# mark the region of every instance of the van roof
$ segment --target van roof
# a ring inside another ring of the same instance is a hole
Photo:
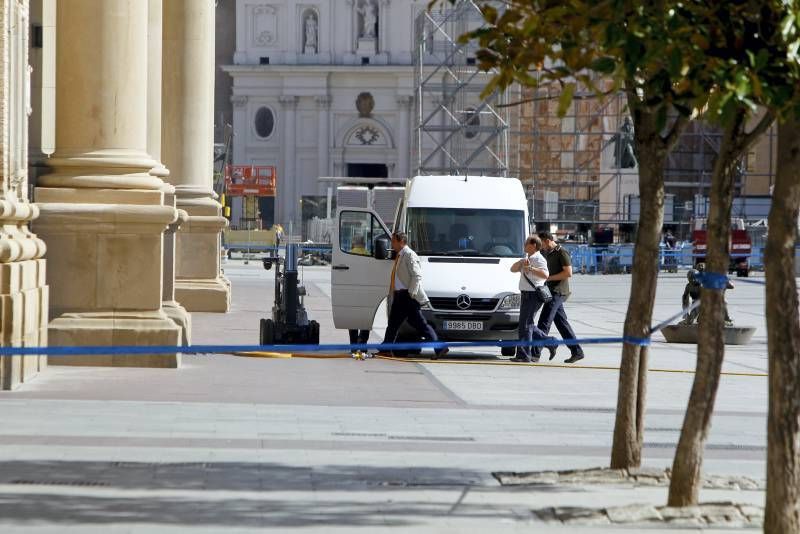
[[[407,207],[414,207],[484,208],[488,209],[527,210],[527,203],[521,182],[515,178],[476,176],[451,176],[416,176],[409,181],[408,185]]]

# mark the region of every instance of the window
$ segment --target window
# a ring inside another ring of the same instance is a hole
[[[274,130],[274,124],[275,120],[272,110],[266,107],[261,107],[257,112],[255,116],[254,123],[256,134],[261,138],[265,139],[271,136]]]
[[[409,244],[420,256],[510,257],[521,257],[523,252],[523,244],[525,237],[525,227],[524,212],[515,210],[482,209],[430,208],[408,208],[406,226],[407,224]]]
[[[374,243],[377,238],[384,237],[388,237],[385,233],[379,221],[371,214],[367,212],[360,212],[346,211],[341,213],[339,224],[339,242],[340,250],[346,253],[361,256],[373,256],[374,250]]]
[[[469,107],[462,113],[461,122],[464,127],[463,134],[466,139],[473,139],[478,135],[481,122],[479,114],[475,108]]]

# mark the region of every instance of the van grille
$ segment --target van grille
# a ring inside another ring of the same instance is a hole
[[[467,308],[459,308],[457,304],[457,298],[449,297],[431,297],[430,299],[432,307],[437,310],[473,311],[493,311],[497,306],[499,299],[495,298],[475,298],[471,299],[471,305]]]

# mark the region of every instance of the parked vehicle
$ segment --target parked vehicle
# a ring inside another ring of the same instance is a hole
[[[746,230],[744,220],[736,218],[731,220],[731,229],[729,239],[730,262],[728,270],[729,274],[735,272],[738,277],[749,277],[750,265],[749,259],[752,253],[752,246],[751,239]],[[694,264],[704,263],[707,251],[707,218],[694,218],[692,237],[693,242]]]
[[[511,265],[524,254],[523,245],[528,229],[528,207],[520,180],[509,178],[466,176],[419,176],[407,181],[404,195],[397,208],[393,227],[407,233],[409,245],[418,253],[422,264],[424,289],[430,299],[430,307],[422,311],[442,340],[517,340],[520,300],[519,275],[510,272]],[[386,297],[393,261],[386,255],[389,226],[371,209],[339,207],[332,253],[332,301],[334,324],[339,329],[370,329],[381,301]],[[505,355],[513,354],[513,347],[502,349]]]

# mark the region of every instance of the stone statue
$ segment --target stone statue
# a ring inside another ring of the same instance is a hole
[[[376,30],[378,18],[378,10],[376,4],[371,0],[367,0],[357,9],[362,18],[363,23],[362,30],[360,34],[361,38],[376,38]]]
[[[619,131],[614,137],[614,152],[616,168],[621,168],[626,169],[635,168],[637,164],[637,160],[635,152],[634,133],[634,129],[632,120],[629,116],[624,119]]]
[[[316,53],[318,41],[318,33],[317,22],[313,15],[309,14],[305,19],[305,53]]]

